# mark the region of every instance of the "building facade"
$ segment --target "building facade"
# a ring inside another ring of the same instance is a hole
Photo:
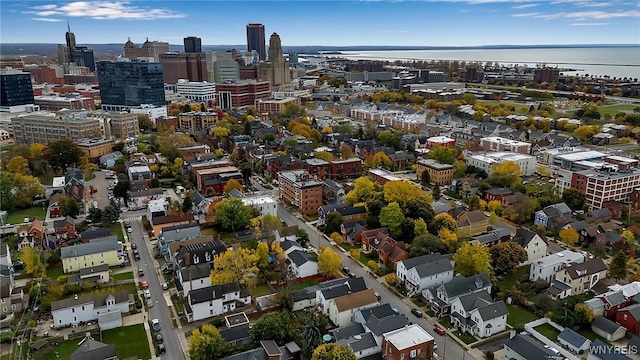
[[[34,97],[30,74],[22,71],[7,71],[9,70],[0,72],[0,107],[5,108],[20,105],[34,104]]]
[[[249,52],[254,51],[258,54],[259,60],[264,61],[267,55],[265,43],[265,27],[261,24],[253,23],[247,25],[247,49]]]
[[[496,166],[505,162],[510,161],[519,165],[522,175],[527,176],[533,175],[536,170],[536,164],[535,157],[529,155],[510,152],[491,152],[483,154],[476,154],[466,157],[465,161],[468,166],[473,166],[483,170],[488,173]]]
[[[288,204],[293,206],[304,215],[315,214],[322,205],[322,183],[315,180],[304,170],[294,170],[290,171],[283,171],[278,174],[279,190],[279,198]]]
[[[242,80],[237,82],[226,81],[223,83],[216,83],[215,85],[217,102],[219,107],[223,109],[227,109],[238,108],[255,105],[256,100],[261,99],[269,99],[271,92],[270,82],[266,81]]]
[[[131,107],[137,107],[143,104],[150,104],[158,106],[166,106],[164,87],[163,72],[163,66],[159,63],[151,63],[138,61],[124,62],[114,62],[102,61],[97,63],[97,72],[99,80],[101,100],[105,110],[118,110],[127,109]]]
[[[191,111],[193,112],[182,113],[178,115],[179,129],[184,132],[201,132],[205,131],[207,132],[214,127],[218,119],[217,113],[213,112],[195,112]]]
[[[102,137],[103,133],[102,126],[102,122],[98,119],[82,117],[64,116],[65,115],[58,116],[51,113],[47,114],[29,114],[15,117],[11,119],[15,141],[20,144],[32,144],[34,143],[47,144],[52,141],[66,139],[70,139],[74,141],[85,138],[91,138]]]
[[[34,104],[39,106],[42,111],[57,111],[62,109],[81,110],[79,109],[91,110],[95,110],[95,101],[91,98],[85,97],[78,95],[70,95],[68,94],[64,96],[49,96],[43,95],[34,97]]]
[[[206,57],[205,53],[167,53],[160,55],[160,62],[162,65],[164,82],[168,84],[177,84],[179,79],[185,79],[194,82],[202,82],[208,80]]]
[[[186,37],[182,40],[184,40],[184,52],[187,53],[202,53],[202,51],[201,38],[192,36],[188,37]]]
[[[110,139],[92,138],[94,139],[79,139],[76,143],[81,150],[85,153],[90,161],[97,161],[101,156],[112,153],[112,149],[115,144],[114,140]]]
[[[579,190],[586,195],[587,207],[589,211],[601,209],[606,201],[620,201],[625,202],[629,200],[629,196],[635,189],[640,188],[640,170],[614,171],[586,170],[573,173],[571,183],[571,187]]]
[[[435,160],[431,159],[421,159],[416,162],[417,167],[416,168],[417,179],[421,181],[423,174],[424,170],[428,172],[430,181],[432,184],[441,185],[446,185],[451,183],[453,179],[454,175],[454,169],[453,165],[445,164],[440,163]]]
[[[524,154],[531,154],[531,145],[530,143],[499,137],[486,137],[480,139],[480,146],[483,147],[486,151],[499,152],[507,151],[510,152],[514,152]]]
[[[280,38],[277,33],[273,33],[270,38],[268,62],[258,63],[258,78],[269,82],[272,87],[277,87],[289,83],[291,80],[291,73],[288,62],[285,58],[283,52]]]
[[[152,59],[149,61],[159,62],[160,58],[158,57],[162,54],[169,52],[169,43],[156,41],[149,41],[147,38],[143,45],[139,46],[134,43],[129,39],[124,46],[124,53],[125,57],[131,59],[143,58]]]
[[[179,79],[176,85],[176,92],[190,100],[194,102],[205,103],[209,101],[215,101],[216,89],[215,83],[210,83],[205,81],[201,82],[193,82],[183,79]]]

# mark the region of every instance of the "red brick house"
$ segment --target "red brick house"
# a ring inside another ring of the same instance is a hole
[[[409,255],[406,249],[405,243],[401,241],[399,242],[390,237],[388,237],[385,242],[378,250],[378,256],[380,261],[386,266],[392,265],[395,270],[397,262],[405,260],[409,258]]]
[[[62,216],[61,215],[61,210],[59,202],[59,200],[62,196],[62,194],[60,193],[56,193],[51,197],[48,212],[49,210],[49,216],[53,218]]]
[[[484,200],[488,202],[493,200],[500,201],[502,204],[502,200],[506,197],[514,194],[515,193],[512,189],[508,188],[493,188],[484,191]]]
[[[621,309],[616,313],[616,322],[626,328],[629,333],[636,335],[640,335],[640,304],[634,304]]]
[[[377,251],[386,238],[390,238],[388,230],[385,226],[384,228],[380,228],[363,231],[358,240],[358,235],[354,242],[358,242],[362,244],[362,250],[366,252],[371,251]]]
[[[628,210],[629,210],[629,206],[619,201],[613,200],[609,201],[607,201],[603,203],[603,208],[604,208],[608,209],[611,213],[614,220],[619,220],[622,214],[623,210],[623,209]]]
[[[357,158],[352,158],[350,159],[342,160],[338,160],[330,162],[330,172],[329,177],[333,180],[340,180],[352,178],[357,178],[363,175],[363,163],[361,159]]]
[[[417,324],[413,324],[399,329],[388,332],[383,335],[381,353],[383,360],[398,360],[421,359],[431,359],[433,356],[434,338],[430,334]]]

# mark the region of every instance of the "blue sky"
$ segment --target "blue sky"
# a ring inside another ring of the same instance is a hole
[[[0,4],[0,43],[64,43],[67,15],[78,44],[97,43],[125,43],[129,36],[135,43],[142,43],[147,38],[182,45],[182,37],[199,36],[205,45],[231,45],[246,44],[246,23],[255,22],[265,24],[267,39],[271,33],[278,32],[284,46],[318,45],[333,46],[363,45],[428,46],[449,46],[573,44],[640,44],[640,2],[636,0],[439,0],[405,1],[267,1],[91,1],[63,2],[43,0],[32,1],[2,0]]]

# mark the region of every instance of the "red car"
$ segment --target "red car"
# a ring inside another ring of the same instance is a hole
[[[149,286],[149,284],[147,280],[142,280],[141,283],[141,285],[143,289],[147,289]]]
[[[435,328],[434,326],[434,331],[440,335],[445,335],[446,332],[445,331],[442,327],[436,326]]]

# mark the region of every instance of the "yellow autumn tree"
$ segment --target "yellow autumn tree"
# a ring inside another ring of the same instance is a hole
[[[245,285],[249,287],[255,286],[259,272],[258,265],[260,258],[254,250],[242,248],[234,250],[231,248],[218,256],[214,261],[214,268],[211,272],[211,280],[213,284],[223,284],[232,282]]]
[[[240,183],[240,182],[235,179],[232,179],[228,181],[223,190],[224,192],[224,194],[229,194],[233,189],[237,189],[239,191],[243,191],[243,187]]]
[[[383,186],[385,200],[387,203],[396,202],[399,204],[402,209],[406,208],[408,204],[414,202],[417,198],[424,198],[427,202],[432,203],[432,197],[421,189],[409,182],[403,181],[389,181]]]
[[[559,234],[561,241],[570,246],[572,246],[576,245],[579,239],[579,235],[576,229],[572,228],[569,228],[561,230]]]
[[[320,273],[326,276],[336,276],[339,274],[341,267],[341,257],[330,248],[326,246],[318,256],[318,269]]]
[[[495,186],[502,187],[513,187],[517,184],[521,183],[522,172],[519,165],[515,162],[511,161],[507,161],[493,167],[489,174],[488,182]]]
[[[354,188],[346,195],[345,200],[347,204],[353,205],[357,203],[364,202],[370,197],[373,192],[374,188],[374,184],[372,180],[367,176],[363,176],[355,180],[354,184]]]

